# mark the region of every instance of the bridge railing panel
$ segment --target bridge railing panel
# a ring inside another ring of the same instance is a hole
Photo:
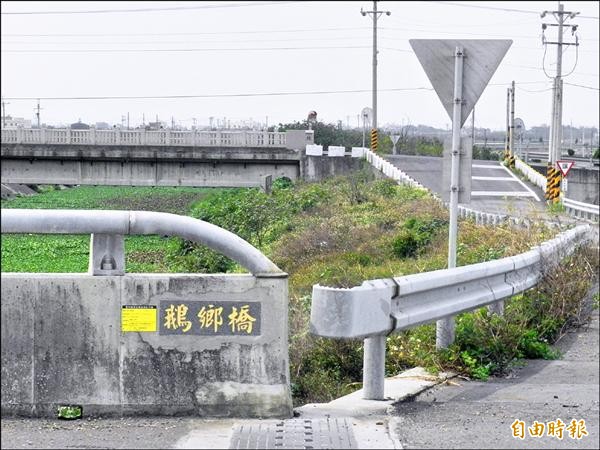
[[[70,130],[70,143],[73,144],[91,144],[91,134],[90,130]]]
[[[70,139],[69,135],[71,130],[65,129],[46,129],[46,143],[51,144],[70,144]]]
[[[141,141],[142,133],[138,130],[120,130],[119,136],[121,145],[141,145]]]
[[[192,132],[186,131],[171,131],[169,137],[169,145],[173,145],[188,146],[193,145],[192,140]]]
[[[96,144],[101,145],[113,145],[117,144],[117,139],[118,135],[114,131],[110,130],[96,130],[95,134],[96,138]]]
[[[16,143],[18,142],[17,137],[17,129],[2,129],[1,134],[2,138],[2,142],[11,143]]]

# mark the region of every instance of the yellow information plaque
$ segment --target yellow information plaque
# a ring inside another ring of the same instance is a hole
[[[121,320],[122,326],[122,332],[157,332],[157,307],[154,305],[124,305],[122,308]]]

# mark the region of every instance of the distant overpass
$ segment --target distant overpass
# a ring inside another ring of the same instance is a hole
[[[294,180],[306,176],[306,171],[315,172],[303,162],[305,145],[314,143],[314,131],[296,130],[284,132],[228,131],[184,131],[162,130],[152,131],[138,130],[3,129],[1,140],[1,183],[42,184],[165,186],[234,187],[262,186],[269,174],[273,179],[284,176]]]

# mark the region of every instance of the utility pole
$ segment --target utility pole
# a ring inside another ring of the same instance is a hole
[[[2,111],[3,127],[6,127],[6,117],[5,106],[6,104],[10,104],[10,102],[5,102],[3,99],[2,102]]]
[[[514,105],[515,99],[515,83],[513,79],[511,86],[510,93],[511,100],[510,105],[510,117],[509,140],[510,155],[509,162],[509,167],[514,167],[515,161],[514,133],[514,113],[515,103]]]
[[[471,119],[472,119],[471,124],[471,133],[472,145],[474,145],[475,141],[475,107],[473,107],[473,109]]]
[[[570,27],[574,36],[578,26],[573,24],[566,24],[566,21],[575,17],[580,13],[576,12],[564,11],[564,5],[559,2],[557,11],[543,11],[540,18],[544,18],[549,12],[553,15],[557,23],[542,23],[542,29],[544,33],[549,25],[558,27],[558,42],[547,42],[544,34],[542,38],[544,45],[552,44],[557,46],[556,75],[553,80],[552,96],[553,94],[551,127],[550,134],[549,151],[547,173],[547,180],[546,199],[552,202],[558,202],[560,199],[560,185],[561,177],[560,172],[556,168],[556,161],[561,158],[562,129],[562,107],[563,93],[562,70],[562,54],[564,45],[579,45],[577,35],[574,43],[567,43],[563,42],[563,29],[566,25]]]
[[[361,7],[361,13],[364,17],[368,14],[371,15],[373,23],[373,51],[372,74],[372,102],[373,116],[372,129],[377,131],[377,21],[382,14],[391,15],[391,11],[377,11],[377,1],[373,1],[373,11],[363,11]]]
[[[145,113],[143,113],[143,123],[142,124],[145,129]]]
[[[510,88],[507,88],[506,112],[506,124],[505,147],[505,154],[504,156],[505,160],[508,160],[510,156],[509,138],[510,132],[509,126],[510,108]]]
[[[40,129],[40,109],[41,111],[40,105],[40,101],[38,98],[36,111],[37,123],[37,128]]]
[[[129,131],[130,127],[130,122],[129,111],[127,114],[127,128]]]

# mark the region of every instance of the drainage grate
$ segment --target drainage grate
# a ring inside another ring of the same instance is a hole
[[[352,430],[352,425],[348,419],[341,419],[325,418],[323,419],[294,419],[275,421],[265,421],[259,424],[246,425],[237,423],[234,428],[229,449],[354,449],[358,448]]]

